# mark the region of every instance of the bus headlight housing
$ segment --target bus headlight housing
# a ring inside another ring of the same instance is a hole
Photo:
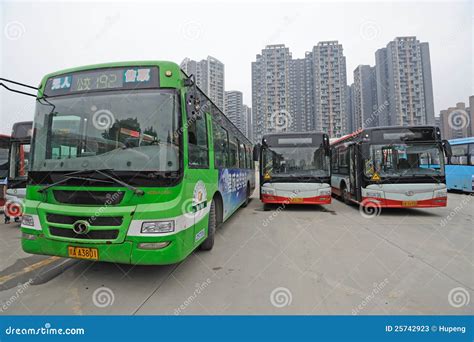
[[[366,194],[367,197],[380,198],[384,197],[382,192],[372,191],[368,191]]]
[[[434,198],[445,197],[447,197],[447,192],[444,188],[443,190],[439,190],[435,191],[434,196]]]
[[[33,216],[29,215],[23,215],[21,221],[21,225],[27,227],[34,227],[34,221]]]
[[[261,189],[261,193],[265,195],[273,195],[275,194],[275,190],[271,188],[266,188],[262,187]]]
[[[148,234],[165,233],[169,233],[174,231],[175,229],[175,224],[173,220],[169,221],[157,221],[143,222],[142,225],[141,229],[141,233]]]
[[[319,195],[322,196],[330,196],[331,194],[331,190],[329,189],[322,189],[324,190],[319,190]]]

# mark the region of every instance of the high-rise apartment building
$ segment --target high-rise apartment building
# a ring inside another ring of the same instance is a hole
[[[422,43],[414,37],[398,37],[393,41],[389,42],[386,48],[379,49],[376,53],[376,85],[377,101],[379,109],[379,125],[399,125],[403,126],[412,125],[434,125],[434,110],[429,47],[428,43]]]
[[[270,132],[281,132],[294,130],[294,114],[291,107],[290,88],[290,67],[292,56],[288,48],[281,44],[276,45],[269,45],[264,48],[261,53],[256,56],[256,61],[252,63],[252,100],[253,122],[253,136],[254,142],[260,141],[263,135]]]
[[[351,129],[352,131],[363,128],[375,127],[378,126],[377,101],[375,67],[371,67],[368,65],[359,65],[354,71],[354,80],[351,97],[352,105],[352,110],[351,112],[352,116],[349,120],[351,123]]]
[[[343,46],[336,41],[320,42],[314,47],[310,55],[312,59],[315,126],[316,131],[323,131],[327,133],[332,137],[340,137],[348,132],[346,100],[347,83],[346,78],[346,60],[343,54]]]
[[[439,126],[441,130],[443,139],[453,139],[474,136],[474,113],[473,109],[474,103],[474,96],[469,96],[469,107],[466,107],[465,103],[461,102],[457,103],[455,107],[451,107],[440,111],[439,120]]]
[[[224,110],[225,94],[225,71],[224,64],[214,57],[209,56],[205,59],[200,61],[191,60],[190,58],[185,58],[179,66],[189,75],[194,74],[196,81],[196,83],[221,110]]]
[[[240,131],[244,132],[246,125],[246,119],[244,118],[243,97],[242,92],[233,90],[235,91],[225,91],[225,108],[224,113]]]
[[[249,140],[253,141],[253,133],[252,126],[253,128],[252,121],[252,109],[246,105],[243,105],[243,109],[246,127],[245,126],[245,130],[243,130],[244,134],[246,135]]]

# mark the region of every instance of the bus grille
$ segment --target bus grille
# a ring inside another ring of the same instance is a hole
[[[53,195],[57,202],[68,204],[89,205],[116,205],[120,204],[123,199],[125,193],[122,191],[81,191],[59,190],[54,190]]]
[[[54,227],[49,227],[50,233],[51,235],[61,237],[78,239],[91,240],[113,240],[118,237],[119,231],[117,230],[92,230],[85,234],[77,234],[71,229],[58,228]]]
[[[73,225],[76,221],[81,220],[87,221],[92,226],[118,226],[122,225],[123,217],[117,216],[105,217],[87,217],[71,216],[56,214],[47,214],[46,216],[48,223],[67,224]]]

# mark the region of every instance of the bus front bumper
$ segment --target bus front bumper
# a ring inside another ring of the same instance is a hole
[[[155,238],[137,237],[128,237],[121,243],[83,243],[63,241],[47,238],[40,231],[22,228],[22,237],[21,241],[23,250],[28,253],[34,254],[51,255],[69,258],[74,258],[69,253],[69,247],[77,247],[89,249],[96,249],[98,257],[96,259],[76,258],[77,259],[94,261],[109,262],[124,264],[145,265],[162,265],[173,264],[182,261],[188,254],[189,248],[185,248],[186,234],[192,234],[192,228],[173,235],[169,235],[159,239]],[[161,242],[166,246],[159,248],[153,246]]]
[[[261,202],[269,204],[331,204],[331,196],[329,195],[310,197],[305,198],[297,197],[288,197],[271,195],[261,194]]]
[[[361,203],[364,206],[374,206],[382,208],[424,208],[443,207],[447,207],[447,197],[441,197],[423,200],[397,200],[380,198],[364,197]]]

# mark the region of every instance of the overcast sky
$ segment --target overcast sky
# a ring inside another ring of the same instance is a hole
[[[300,58],[320,41],[337,40],[342,43],[347,61],[348,83],[352,82],[354,68],[360,64],[374,64],[374,52],[397,36],[416,35],[419,40],[429,42],[430,46],[435,104],[435,113],[458,102],[467,102],[468,96],[473,94],[473,39],[474,11],[471,1],[377,2],[334,1],[292,2],[261,1],[215,2],[205,1],[115,2],[25,2],[0,0],[1,53],[0,76],[37,86],[44,74],[66,68],[103,62],[135,60],[170,60],[180,63],[184,57],[201,59],[210,54],[225,63],[226,90],[241,90],[244,94],[244,103],[251,105],[251,63],[266,44],[282,43],[289,47],[294,58]],[[0,88],[0,133],[10,133],[13,122],[33,119],[34,99],[8,92]]]

